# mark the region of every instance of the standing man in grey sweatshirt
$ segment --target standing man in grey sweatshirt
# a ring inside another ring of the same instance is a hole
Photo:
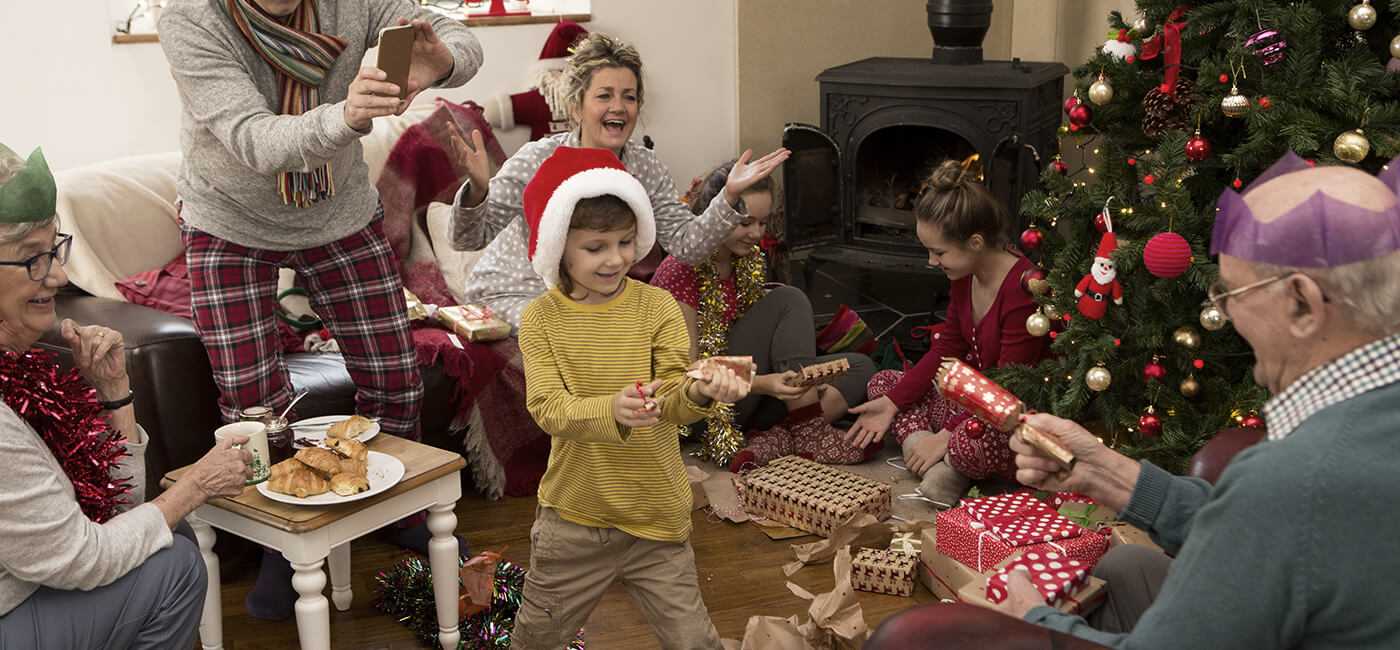
[[[383,230],[383,210],[368,174],[359,139],[372,129],[372,118],[401,113],[420,91],[432,86],[456,87],[472,78],[483,62],[479,41],[460,23],[403,0],[172,0],[161,15],[158,32],[182,102],[181,139],[183,158],[178,180],[181,226],[191,280],[193,316],[209,353],[224,419],[232,422],[242,408],[258,404],[281,408],[290,402],[292,391],[275,322],[274,297],[279,267],[294,268],[316,312],[337,340],[356,388],[359,414],[378,417],[383,431],[416,440],[422,391],[398,268]],[[411,24],[415,37],[405,100],[377,67],[359,67],[367,49],[376,46],[381,28]],[[291,608],[280,603],[264,616],[286,618]]]

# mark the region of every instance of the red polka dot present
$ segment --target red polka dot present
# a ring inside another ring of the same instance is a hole
[[[1092,566],[1107,549],[1108,541],[1103,535],[1089,532],[1070,523],[1079,532],[1068,537],[1059,537],[1062,523],[1050,524],[1046,513],[1065,519],[1042,504],[1039,510],[1027,501],[1017,515],[999,525],[1016,540],[1029,542],[1020,546],[1013,544],[990,525],[975,518],[971,507],[993,507],[980,503],[983,499],[964,499],[963,506],[938,513],[936,517],[936,547],[938,551],[980,572],[987,571],[1019,550],[1048,552],[1055,551]],[[1041,518],[1028,523],[1027,533],[1022,535],[1016,521],[1025,516]],[[1000,500],[1018,503],[1022,500],[1018,497]],[[1043,540],[1032,544],[1028,541],[1037,536]],[[1052,535],[1052,541],[1043,541],[1044,537]],[[1004,503],[999,508],[1011,508]],[[1039,504],[1025,492],[1026,497]],[[1014,495],[998,495],[1009,498]]]
[[[1041,593],[1049,605],[1058,608],[1086,583],[1091,565],[1070,558],[1059,552],[1028,551],[1001,568],[988,578],[985,595],[990,602],[999,603],[1006,599],[1008,574],[1012,571],[1025,571],[1033,584]]]
[[[851,584],[856,589],[899,596],[911,596],[913,592],[914,576],[918,559],[914,556],[891,549],[882,549],[862,548],[853,560],[851,571]]]

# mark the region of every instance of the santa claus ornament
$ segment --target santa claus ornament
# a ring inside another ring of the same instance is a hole
[[[587,30],[575,22],[565,20],[557,24],[552,30],[541,51],[539,61],[532,66],[531,87],[526,91],[510,95],[503,94],[483,100],[485,116],[494,129],[508,130],[518,125],[530,126],[532,140],[567,131],[569,127],[569,105],[567,80],[563,73],[574,44],[588,34]]]
[[[1116,280],[1116,267],[1110,256],[1117,247],[1116,237],[1113,232],[1111,216],[1105,210],[1103,215],[1106,223],[1106,231],[1102,237],[1090,270],[1076,286],[1075,296],[1079,298],[1078,310],[1084,317],[1098,321],[1106,314],[1108,301],[1112,300],[1114,304],[1121,305],[1123,301],[1121,284]]]

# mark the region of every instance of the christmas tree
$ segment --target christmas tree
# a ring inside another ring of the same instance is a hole
[[[1173,471],[1183,472],[1192,453],[1224,427],[1263,425],[1256,412],[1269,395],[1252,380],[1252,351],[1218,311],[1201,305],[1219,270],[1209,251],[1215,204],[1222,191],[1244,187],[1290,149],[1316,165],[1354,165],[1374,174],[1400,151],[1399,81],[1391,71],[1400,71],[1400,0],[1376,7],[1365,0],[1270,1],[1260,0],[1198,1],[1186,8],[1172,1],[1139,0],[1137,17],[1109,14],[1108,40],[1091,58],[1073,69],[1075,96],[1065,103],[1069,125],[1062,128],[1061,150],[1081,149],[1085,162],[1072,168],[1057,156],[1042,175],[1042,189],[1025,194],[1020,209],[1031,225],[1020,239],[1029,256],[1046,270],[1046,276],[1021,279],[1043,307],[1026,322],[1030,332],[1052,336],[1055,356],[1034,367],[1003,367],[988,374],[1034,408],[1083,422],[1101,422],[1107,443]],[[1116,279],[1093,278],[1094,257],[1113,248]]]

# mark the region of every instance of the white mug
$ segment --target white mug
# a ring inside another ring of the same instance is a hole
[[[266,425],[260,422],[246,421],[242,421],[224,425],[215,430],[214,436],[217,443],[233,435],[240,434],[248,437],[248,441],[243,444],[234,446],[249,451],[253,458],[252,463],[253,477],[244,484],[253,485],[268,480],[270,473],[270,457],[268,445]]]

